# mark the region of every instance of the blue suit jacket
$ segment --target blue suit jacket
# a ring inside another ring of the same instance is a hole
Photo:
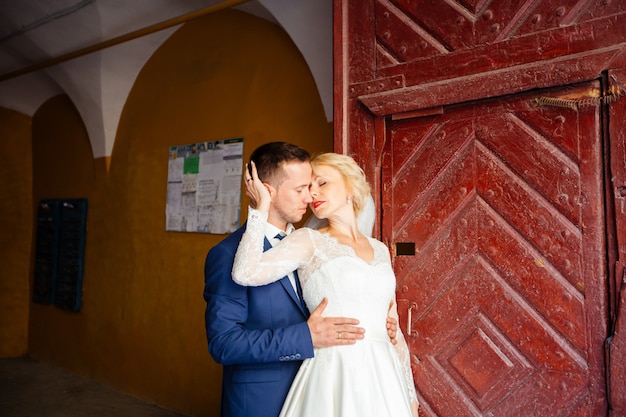
[[[298,299],[288,278],[284,278],[274,283],[259,287],[242,287],[232,281],[231,272],[238,244],[245,229],[244,225],[209,251],[205,264],[205,279],[204,298],[207,304],[205,318],[209,352],[215,361],[223,365],[221,408],[221,417],[277,417],[293,380],[302,360],[313,356],[313,346],[307,323],[308,311]],[[265,250],[271,247],[266,239]]]

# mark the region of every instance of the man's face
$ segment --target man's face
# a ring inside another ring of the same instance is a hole
[[[269,223],[284,230],[287,223],[297,223],[302,219],[307,210],[308,205],[312,200],[309,189],[311,180],[312,170],[309,162],[291,162],[283,165],[285,176],[284,180],[275,191],[270,208],[268,220]]]

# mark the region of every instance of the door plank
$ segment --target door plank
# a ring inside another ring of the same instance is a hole
[[[445,108],[442,115],[389,122],[382,166],[383,200],[383,239],[392,245],[397,242],[415,242],[416,256],[393,256],[398,283],[401,326],[412,329],[408,339],[414,358],[414,371],[423,413],[434,416],[594,416],[606,408],[601,347],[607,334],[604,223],[601,145],[599,110],[597,106],[577,110],[532,107],[533,93]],[[556,94],[583,92],[600,86],[597,82],[541,93]]]

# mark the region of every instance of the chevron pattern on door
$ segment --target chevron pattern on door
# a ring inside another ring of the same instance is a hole
[[[468,50],[477,47],[529,36],[538,33],[588,22],[592,20],[622,13],[626,10],[626,3],[621,1],[553,0],[522,1],[510,0],[463,0],[375,0],[377,67],[387,67],[430,57]],[[513,59],[507,54],[501,54],[502,66]],[[546,43],[540,53],[551,54],[551,47]],[[490,65],[497,66],[498,58],[492,55],[489,60]],[[578,37],[583,38],[588,35],[582,31]]]
[[[399,242],[415,242],[416,256],[394,256],[401,321],[413,355],[413,369],[424,416],[594,416],[605,411],[602,348],[606,334],[605,250],[600,111],[597,107],[575,110],[551,107],[532,107],[533,93],[446,108],[442,115],[389,121],[382,163],[383,239],[392,247]],[[598,85],[592,83],[543,94],[584,94]]]

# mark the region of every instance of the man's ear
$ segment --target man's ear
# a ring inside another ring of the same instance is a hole
[[[277,191],[275,188],[268,183],[263,182],[263,184],[268,191],[271,198],[273,201],[275,194],[276,196]]]

